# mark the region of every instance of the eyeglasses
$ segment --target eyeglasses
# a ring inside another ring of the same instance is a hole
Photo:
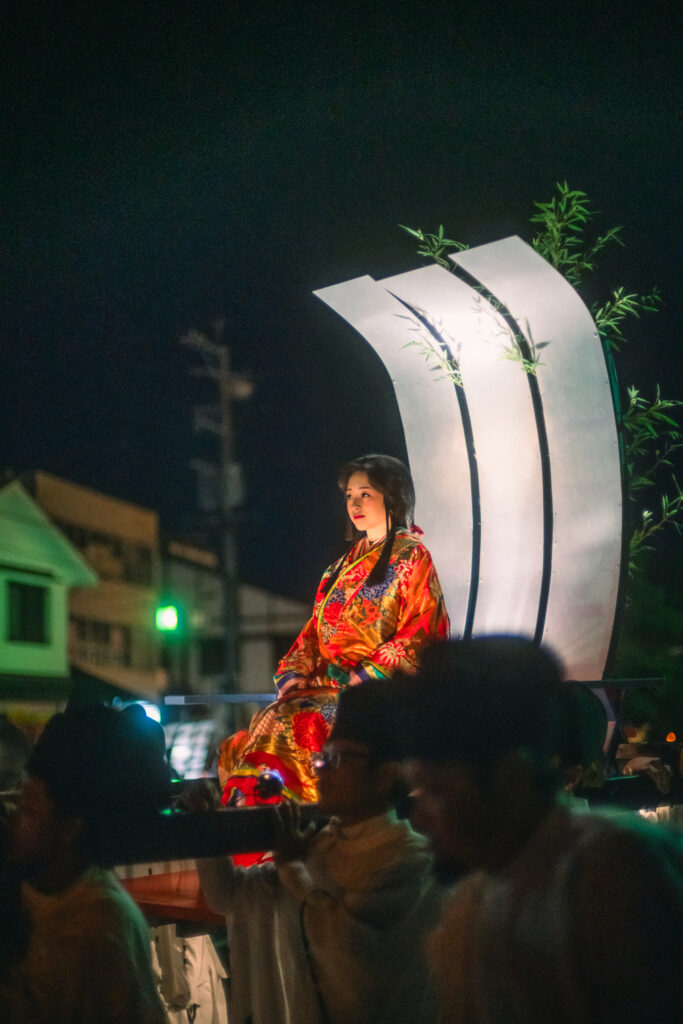
[[[322,752],[312,759],[312,766],[317,773],[326,768],[336,770],[345,759],[360,758],[369,758],[369,752],[353,751],[340,751]]]

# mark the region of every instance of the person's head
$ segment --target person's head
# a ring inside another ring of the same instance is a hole
[[[393,716],[387,704],[384,681],[369,681],[346,689],[340,694],[335,724],[320,756],[314,761],[319,781],[319,807],[323,814],[338,817],[343,824],[353,824],[386,812],[399,802],[403,794],[399,759],[400,749]]]
[[[55,715],[50,719],[28,759],[27,768],[28,777],[22,791],[12,835],[12,858],[26,878],[39,879],[48,874],[59,882],[61,865],[66,876],[95,863],[106,866],[111,863],[108,846],[111,837],[135,828],[136,824],[161,806],[168,795],[169,775],[158,725],[147,718],[138,706],[119,711],[99,704]]]
[[[408,469],[399,459],[381,454],[368,454],[345,463],[339,471],[338,485],[346,497],[349,525],[353,532],[349,537],[380,528],[379,536],[393,528],[412,526],[415,497],[412,479]]]
[[[414,803],[414,824],[429,837],[440,869],[454,873],[481,866],[496,866],[509,860],[541,817],[551,808],[560,777],[561,725],[561,674],[555,658],[529,641],[518,637],[500,636],[434,644],[426,650],[417,675],[394,678],[394,700],[410,740],[406,772]]]

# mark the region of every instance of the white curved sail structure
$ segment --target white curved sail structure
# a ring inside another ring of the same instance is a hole
[[[444,589],[454,637],[509,631],[547,642],[562,658],[568,678],[596,680],[602,678],[613,626],[621,566],[622,488],[615,418],[601,344],[594,323],[578,295],[556,271],[517,237],[459,253],[453,258],[484,290],[435,265],[379,281],[366,276],[315,292],[366,339],[385,364],[394,385],[418,498],[416,518],[425,531]],[[525,372],[522,359],[538,359],[535,375]]]

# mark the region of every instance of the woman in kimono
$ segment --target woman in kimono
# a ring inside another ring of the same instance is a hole
[[[282,796],[299,801],[316,801],[317,781],[312,761],[322,748],[334,722],[338,692],[346,686],[416,668],[421,650],[431,639],[447,637],[449,625],[440,584],[429,553],[421,539],[421,531],[413,524],[414,488],[409,472],[403,463],[391,456],[372,454],[347,462],[341,469],[338,483],[346,498],[348,549],[325,571],[317,591],[312,614],[290,650],[280,661],[274,679],[278,699],[255,715],[248,729],[224,742],[219,759],[219,778],[223,791],[223,802],[230,805],[275,802],[279,797],[267,798],[258,777],[264,772],[276,773],[282,783]]]

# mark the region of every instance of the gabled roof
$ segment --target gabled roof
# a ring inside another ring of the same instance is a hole
[[[97,574],[37,504],[18,481],[13,481],[0,489],[0,564],[50,575],[68,586],[91,586],[98,582]]]

